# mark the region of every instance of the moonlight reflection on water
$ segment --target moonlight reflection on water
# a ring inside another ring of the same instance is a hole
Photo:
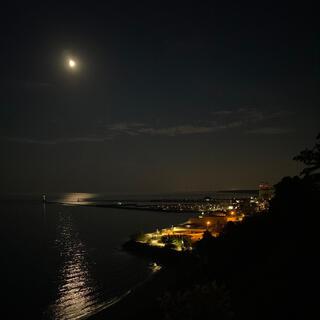
[[[59,237],[56,241],[56,245],[60,248],[61,257],[63,262],[59,271],[59,280],[57,296],[54,303],[51,307],[52,319],[80,319],[85,317],[102,309],[105,305],[99,298],[99,289],[91,275],[87,256],[88,252],[86,247],[79,238],[78,234],[74,228],[70,216],[60,215]]]

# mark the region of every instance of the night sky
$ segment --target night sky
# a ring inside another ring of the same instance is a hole
[[[2,193],[49,192],[161,193],[239,188],[255,188],[262,181],[276,183],[282,176],[298,174],[302,167],[291,159],[304,148],[312,146],[320,129],[319,86],[319,43],[318,12],[306,2],[299,2],[299,6],[294,6],[293,2],[199,1],[189,2],[141,1],[102,1],[97,5],[92,1],[57,4],[43,1],[38,3],[26,1],[1,7],[0,175]],[[67,56],[77,60],[77,68],[72,70],[66,66]]]

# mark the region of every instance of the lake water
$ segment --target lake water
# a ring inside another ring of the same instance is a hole
[[[152,272],[149,267],[151,262],[131,255],[121,250],[121,245],[133,234],[141,231],[145,232],[173,225],[187,220],[189,216],[184,214],[155,212],[79,206],[70,206],[42,203],[40,197],[36,199],[30,197],[26,198],[1,199],[1,224],[0,229],[1,245],[1,268],[2,313],[10,315],[10,319],[28,318],[37,319],[83,319],[101,310],[106,308],[127,293],[132,288],[147,279]],[[65,195],[66,198],[70,200],[70,195]]]

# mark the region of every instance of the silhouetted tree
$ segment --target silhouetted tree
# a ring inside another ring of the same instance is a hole
[[[206,230],[205,230],[203,234],[202,239],[210,239],[210,241],[213,237],[210,231]]]
[[[207,229],[206,231],[204,231],[202,238],[200,241],[196,242],[195,248],[198,253],[206,255],[210,254],[214,247],[215,246],[216,238],[212,236],[211,231],[210,233]]]
[[[293,159],[299,161],[307,166],[303,171],[301,177],[284,177],[275,187],[275,197],[271,200],[269,211],[264,214],[255,214],[245,219],[240,223],[228,223],[217,239],[211,236],[210,232],[205,232],[202,239],[197,242],[192,253],[195,257],[192,265],[186,264],[179,268],[174,283],[174,288],[161,297],[162,319],[200,319],[204,317],[214,319],[229,319],[232,315],[228,300],[228,295],[211,281],[215,280],[225,283],[230,291],[230,299],[232,303],[232,309],[235,313],[238,320],[294,319],[300,316],[302,320],[309,309],[312,293],[316,288],[314,279],[318,273],[317,266],[318,238],[318,226],[315,222],[315,217],[320,213],[318,204],[320,199],[319,176],[317,172],[320,168],[320,135],[318,135],[315,147],[311,150],[306,149]],[[174,238],[169,237],[161,239],[166,243],[171,244]],[[197,271],[192,273],[188,270]]]
[[[307,167],[302,170],[301,175],[309,175],[315,172],[320,169],[320,133],[319,133],[316,139],[317,140],[315,146],[310,150],[311,149],[306,149],[300,152],[301,153],[293,158],[293,159],[300,162],[304,163]]]
[[[161,308],[165,319],[170,320],[183,320],[202,319],[206,318],[223,320],[232,319],[233,317],[233,312],[231,311],[229,293],[224,286],[220,286],[215,282],[214,282],[203,285],[198,285],[182,291],[174,292],[167,292],[159,299]]]

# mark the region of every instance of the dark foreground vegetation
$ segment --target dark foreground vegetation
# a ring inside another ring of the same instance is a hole
[[[128,248],[140,254],[151,254],[166,265],[165,270],[131,296],[105,313],[95,316],[99,319],[124,319],[132,316],[142,319],[256,319],[309,319],[317,289],[315,282],[318,271],[316,267],[318,252],[316,219],[319,214],[320,188],[319,170],[320,166],[320,144],[316,143],[315,149],[302,151],[295,159],[303,162],[306,166],[300,177],[285,177],[275,187],[275,195],[270,204],[269,212],[259,216],[251,217],[238,224],[228,223],[219,239],[206,233],[191,254],[183,255],[166,251],[147,252],[128,243]]]

